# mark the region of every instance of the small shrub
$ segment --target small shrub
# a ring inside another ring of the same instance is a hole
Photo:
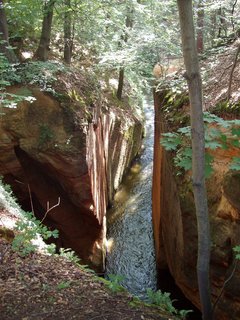
[[[80,263],[80,259],[73,250],[69,248],[65,249],[66,248],[60,248],[60,250],[59,254],[62,258],[63,257],[69,261],[73,263],[78,265]]]
[[[158,306],[162,309],[170,313],[180,317],[181,319],[185,319],[188,313],[192,312],[192,310],[178,310],[173,306],[173,302],[177,300],[171,300],[170,295],[170,293],[164,292],[160,291],[162,290],[158,290],[155,292],[151,289],[147,289],[147,294],[148,298],[147,301],[151,304]]]
[[[109,289],[113,292],[119,292],[125,290],[122,286],[121,283],[124,279],[124,276],[120,275],[109,274],[108,277],[109,280],[105,280],[104,282],[108,289]]]
[[[57,290],[60,290],[68,288],[71,286],[71,281],[64,281],[60,282],[57,286]]]
[[[58,230],[51,231],[38,220],[36,218],[32,213],[28,212],[23,212],[23,217],[17,221],[16,225],[16,229],[18,232],[13,240],[12,245],[12,249],[17,252],[21,256],[25,256],[31,253],[36,251],[39,247],[39,241],[41,241],[41,236],[45,240],[51,237],[58,238]],[[49,253],[52,250],[45,250]]]
[[[170,293],[164,292],[163,292],[160,290],[159,290],[155,292],[151,289],[147,289],[147,294],[148,298],[147,301],[151,304],[157,305],[158,306],[166,310],[171,313],[177,313],[177,311],[173,305],[173,302],[170,297]]]
[[[234,253],[235,251],[235,256],[237,260],[240,260],[240,245],[236,246],[233,248]]]

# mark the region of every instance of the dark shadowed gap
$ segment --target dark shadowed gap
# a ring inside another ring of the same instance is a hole
[[[202,318],[201,312],[186,298],[180,289],[176,284],[173,277],[172,276],[168,270],[162,270],[158,272],[158,288],[163,292],[167,292],[171,293],[170,299],[175,300],[173,304],[176,309],[181,310],[191,310],[194,312],[189,313],[187,317],[187,320],[201,320]]]

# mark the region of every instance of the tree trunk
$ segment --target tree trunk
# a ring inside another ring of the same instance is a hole
[[[225,14],[225,8],[221,7],[221,4],[219,9],[218,10],[218,14],[220,23],[219,27],[218,36],[220,39],[222,35],[222,30],[224,33],[225,38],[227,35],[227,26]]]
[[[122,96],[124,81],[124,67],[120,67],[119,74],[118,87],[117,92],[117,96],[118,100],[121,100]]]
[[[127,43],[129,35],[128,33],[131,28],[132,30],[133,22],[133,8],[128,7],[127,10],[128,10],[126,20],[126,29],[122,38],[125,43]],[[122,99],[122,95],[124,83],[124,66],[121,66],[119,72],[119,79],[117,93],[117,97],[120,101]]]
[[[204,13],[203,0],[199,0],[198,2],[197,15],[197,49],[198,53],[203,53],[204,47]]]
[[[9,40],[8,32],[8,28],[6,16],[4,8],[4,5],[3,0],[0,0],[0,53],[4,55],[7,58],[10,63],[17,63],[18,61],[16,56],[13,51],[10,47]]]
[[[202,86],[195,40],[193,19],[192,4],[192,0],[177,0],[178,4],[180,21],[182,42],[184,61],[186,68],[186,76],[188,84],[189,94],[191,109],[191,121],[192,143],[192,174],[194,198],[196,210],[198,234],[198,251],[197,270],[198,284],[203,317],[204,320],[208,320],[212,319],[212,311],[209,276],[210,250],[210,229],[208,212],[207,197],[204,174],[205,162],[204,124],[203,122],[202,99]]]
[[[210,18],[211,24],[210,28],[211,42],[211,46],[213,47],[215,43],[216,32],[217,18],[216,20],[217,13],[215,9],[211,14]]]
[[[50,41],[52,22],[54,5],[56,1],[57,0],[48,0],[50,1],[45,1],[44,10],[44,14],[42,26],[42,30],[39,45],[35,55],[37,59],[43,61],[47,61],[50,49]]]
[[[68,64],[72,63],[71,62],[72,50],[73,41],[72,40],[72,19],[71,4],[71,0],[65,0],[65,6],[64,25],[64,61]]]
[[[235,8],[237,4],[238,0],[235,0],[232,6],[231,15],[231,20],[233,32],[235,32],[235,27],[234,14]]]

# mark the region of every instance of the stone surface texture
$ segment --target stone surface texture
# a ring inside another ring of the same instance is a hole
[[[61,234],[57,242],[57,247],[73,248],[83,261],[93,267],[100,272],[104,269],[105,235],[106,229],[105,215],[108,204],[112,201],[113,195],[120,183],[124,173],[139,150],[141,143],[143,126],[140,117],[135,116],[131,110],[125,110],[109,105],[106,100],[102,105],[102,110],[98,105],[84,106],[70,99],[63,99],[63,102],[59,101],[51,95],[32,87],[17,86],[9,89],[11,93],[20,94],[27,91],[35,100],[31,103],[24,101],[19,102],[16,108],[2,108],[0,132],[0,173],[6,183],[10,184],[23,208],[29,211],[33,210],[37,217],[52,228],[57,228]],[[54,206],[51,210],[46,215],[47,209]]]
[[[164,96],[158,93],[155,97],[155,123],[162,126],[156,125],[155,132],[155,151],[153,185],[153,219],[158,268],[164,268],[164,262],[167,263],[169,269],[177,284],[187,298],[200,308],[196,271],[197,255],[197,224],[195,214],[194,202],[190,176],[186,175],[176,179],[172,163],[172,155],[165,152],[159,143],[161,132],[165,132],[164,119],[160,109]],[[231,157],[240,152],[236,149],[214,150],[214,173],[207,181],[209,212],[211,227],[212,246],[210,267],[212,291],[212,302],[215,302],[229,276],[233,273],[232,277],[225,286],[220,299],[216,307],[216,320],[240,319],[240,266],[236,262],[232,248],[240,243],[240,199],[239,195],[240,185],[240,174],[229,171],[228,167]]]

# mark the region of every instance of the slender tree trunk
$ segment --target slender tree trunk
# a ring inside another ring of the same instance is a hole
[[[178,4],[181,30],[182,43],[185,66],[186,66],[186,76],[188,85],[191,108],[192,154],[192,170],[193,188],[196,211],[198,232],[198,253],[197,270],[198,284],[203,317],[204,320],[208,320],[212,319],[212,311],[209,274],[210,254],[210,229],[208,212],[207,197],[204,174],[205,162],[204,126],[203,120],[202,101],[202,86],[195,40],[192,7],[192,0],[177,0]]]
[[[117,92],[117,96],[118,100],[121,100],[122,96],[124,81],[124,67],[120,67],[119,74],[118,87]]]
[[[45,0],[44,10],[44,14],[42,26],[42,30],[39,45],[35,55],[37,59],[43,61],[47,61],[50,49],[50,42],[51,32],[53,13],[54,5],[56,1],[57,0]]]
[[[204,13],[203,0],[199,0],[198,2],[197,17],[197,49],[198,53],[203,53],[204,49]]]
[[[216,23],[217,25],[216,21],[217,22],[216,16],[217,14],[215,9],[214,12],[211,13],[211,18],[210,16],[211,23],[211,27],[210,31],[211,37],[211,43],[212,47],[213,47],[215,43],[216,31]]]
[[[124,35],[122,36],[122,40],[126,43],[127,43],[129,35],[128,33],[131,28],[132,30],[133,22],[133,8],[128,7],[127,10],[128,10],[126,20],[126,29]],[[120,101],[122,99],[122,95],[124,83],[124,66],[121,66],[119,72],[119,79],[117,93],[117,97]]]
[[[64,26],[64,61],[68,64],[72,63],[71,62],[72,50],[73,41],[72,40],[72,19],[71,4],[71,0],[65,0],[65,7]]]
[[[227,36],[227,27],[225,15],[225,8],[223,8],[220,4],[220,8],[218,10],[218,14],[220,23],[219,28],[218,35],[219,39],[222,35],[222,31],[223,31],[225,36]]]
[[[0,53],[4,55],[8,60],[10,63],[14,63],[18,62],[18,60],[14,52],[10,47],[9,41],[8,30],[7,20],[4,8],[4,4],[3,0],[0,0]]]
[[[234,14],[235,8],[237,4],[238,0],[235,0],[232,7],[231,14],[231,20],[233,32],[235,31],[235,27]]]

